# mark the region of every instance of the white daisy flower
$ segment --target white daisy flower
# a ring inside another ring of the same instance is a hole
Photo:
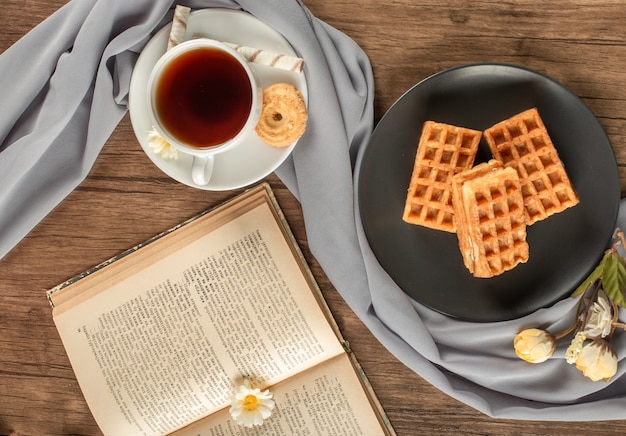
[[[252,389],[249,380],[245,379],[243,383],[239,388],[232,400],[229,412],[238,424],[249,428],[260,425],[270,416],[275,405],[275,401],[272,399],[273,395],[268,389],[262,391],[258,388]]]

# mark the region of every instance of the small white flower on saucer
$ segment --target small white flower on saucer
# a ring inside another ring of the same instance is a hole
[[[148,144],[153,151],[157,154],[166,159],[178,159],[178,150],[166,141],[156,130],[153,129],[148,132]]]
[[[261,391],[259,388],[252,389],[249,380],[245,379],[242,385],[240,386],[232,400],[229,412],[238,424],[249,428],[263,424],[263,421],[270,416],[275,405],[273,398],[273,394],[268,390]]]

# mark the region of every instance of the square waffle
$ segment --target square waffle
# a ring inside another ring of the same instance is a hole
[[[472,167],[481,137],[482,132],[461,127],[426,120],[424,124],[417,151],[412,174],[407,194],[403,216],[403,220],[409,223],[420,225],[434,229],[452,232],[456,231],[452,201],[451,182],[452,176],[462,171]]]
[[[516,170],[512,168],[503,168],[501,162],[490,160],[454,177],[453,182],[454,201],[458,240],[464,263],[470,272],[476,277],[489,278],[510,270],[520,263],[525,263],[529,257],[529,248],[526,239],[526,225],[524,213],[524,205],[519,178]]]
[[[528,225],[532,224],[549,216],[562,211],[579,203],[579,199],[572,185],[537,109],[533,108],[523,112],[499,123],[484,131],[484,135],[494,157],[503,162],[505,167],[512,167],[518,171],[524,199],[526,220]]]

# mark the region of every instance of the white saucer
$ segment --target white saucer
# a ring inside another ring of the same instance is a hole
[[[148,100],[147,93],[147,81],[152,68],[165,51],[171,25],[166,25],[147,44],[138,59],[132,75],[129,94],[129,109],[131,121],[135,134],[144,151],[156,166],[169,176],[182,183],[195,188],[216,191],[235,189],[255,183],[270,174],[289,156],[296,144],[281,148],[272,147],[264,143],[253,132],[237,147],[216,156],[214,170],[209,184],[202,186],[195,184],[191,179],[191,156],[180,152],[178,159],[166,159],[155,153],[148,144],[147,133],[152,127],[147,111]],[[275,30],[246,12],[223,9],[205,9],[191,13],[188,23],[186,37],[203,36],[226,42],[230,42],[294,56],[296,54],[286,39]],[[308,101],[307,87],[304,74],[291,72],[270,67],[250,64],[260,86],[264,88],[274,83],[284,82],[294,85],[303,95],[305,102]]]

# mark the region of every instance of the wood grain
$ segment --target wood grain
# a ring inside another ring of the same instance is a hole
[[[64,280],[240,192],[207,192],[191,189],[168,178],[149,161],[137,143],[127,115],[111,136],[87,179],[0,262],[0,397],[0,436],[16,432],[20,435],[100,435],[83,398],[53,323],[45,291]],[[375,116],[378,121],[399,96],[419,81],[443,69],[467,63],[494,61],[522,65],[549,75],[579,95],[599,119],[614,148],[619,167],[622,192],[626,192],[626,31],[626,8],[622,1],[538,1],[400,0],[377,2],[361,0],[304,0],[314,15],[352,37],[369,54],[375,77]],[[399,435],[465,434],[470,435],[604,434],[626,434],[626,421],[571,423],[493,419],[449,397],[403,366],[374,338],[341,299],[310,252],[299,203],[274,175],[268,178],[343,333],[361,363]],[[65,3],[61,0],[4,0],[0,9],[0,53]]]

